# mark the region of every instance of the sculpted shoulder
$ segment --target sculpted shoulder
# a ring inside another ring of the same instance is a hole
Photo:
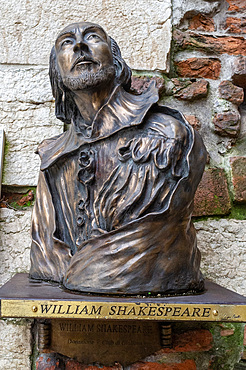
[[[184,142],[186,139],[191,128],[184,120],[180,114],[180,119],[175,118],[172,114],[162,112],[162,107],[158,105],[158,108],[150,110],[150,111],[146,118],[145,127],[149,132],[150,135],[160,135],[166,137],[164,138],[173,139]],[[170,113],[173,113],[173,110],[170,110]]]

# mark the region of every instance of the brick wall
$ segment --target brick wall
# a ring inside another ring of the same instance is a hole
[[[0,231],[1,285],[17,272],[24,272],[29,270],[30,221],[31,209],[38,177],[39,160],[34,153],[37,144],[45,138],[61,133],[64,127],[54,116],[54,104],[47,75],[49,51],[57,31],[67,24],[81,19],[100,23],[118,42],[122,50],[122,55],[134,70],[133,89],[143,91],[151,79],[155,79],[159,88],[162,103],[182,111],[190,123],[202,135],[209,154],[205,173],[195,198],[194,219],[198,234],[198,244],[202,254],[202,270],[205,277],[246,296],[246,261],[245,257],[246,239],[246,106],[245,98],[246,80],[246,4],[244,0],[198,0],[173,0],[171,17],[171,2],[166,0],[145,0],[117,2],[113,0],[97,2],[87,0],[76,4],[76,12],[71,1],[60,0],[58,4],[48,2],[7,0],[2,4],[0,66],[0,79],[3,89],[0,99],[0,126],[6,130],[6,140],[3,185],[3,197],[0,212]],[[219,324],[174,324],[174,343],[171,350],[164,350],[133,365],[128,369],[232,369],[242,354],[243,342],[243,325]],[[34,368],[36,345],[34,340],[34,322],[27,320],[0,320],[0,368],[4,370]],[[43,368],[91,369],[49,354],[37,359],[37,369]],[[114,369],[120,369],[121,365],[115,365]]]

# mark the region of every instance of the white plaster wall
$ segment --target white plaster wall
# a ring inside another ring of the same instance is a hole
[[[108,0],[101,0],[95,1],[87,0],[75,2],[71,0],[40,1],[36,0],[8,0],[1,3],[1,11],[0,42],[2,46],[0,52],[0,58],[3,63],[34,64],[34,65],[47,64],[49,53],[58,32],[66,25],[79,21],[88,21],[101,24],[105,29],[119,44],[122,49],[123,56],[132,68],[139,69],[159,69],[164,71],[167,67],[166,58],[169,51],[171,38],[171,0],[126,0],[122,1]]]

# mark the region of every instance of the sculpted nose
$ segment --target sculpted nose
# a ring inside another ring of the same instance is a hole
[[[82,51],[86,52],[90,50],[89,49],[87,45],[81,40],[79,40],[75,43],[74,48],[74,52]]]

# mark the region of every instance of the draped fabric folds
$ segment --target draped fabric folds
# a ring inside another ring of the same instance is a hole
[[[127,294],[136,294],[149,292],[158,293],[177,293],[190,290],[199,291],[203,289],[203,279],[200,272],[200,253],[196,244],[196,233],[191,221],[191,217],[194,194],[203,172],[206,159],[206,151],[200,137],[193,130],[178,111],[155,105],[157,98],[152,86],[147,93],[136,97],[127,93],[121,88],[117,88],[93,122],[90,137],[77,132],[75,123],[69,132],[41,144],[39,152],[42,159],[42,166],[33,216],[31,262],[30,276],[34,278],[61,282],[69,289],[87,292]]]

